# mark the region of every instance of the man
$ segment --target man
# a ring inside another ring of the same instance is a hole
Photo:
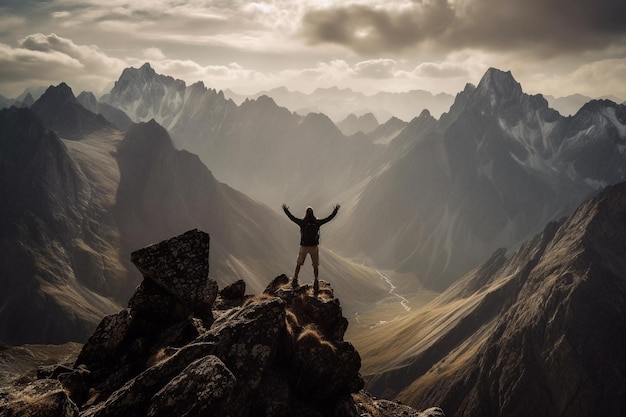
[[[301,219],[297,218],[290,213],[288,206],[283,203],[282,207],[287,216],[300,227],[301,238],[300,241],[300,248],[292,284],[295,289],[298,285],[298,275],[301,267],[304,263],[307,253],[311,258],[314,274],[314,296],[317,296],[319,291],[318,273],[319,261],[319,230],[322,225],[332,220],[336,215],[340,207],[339,203],[335,205],[331,214],[327,217],[323,219],[317,219],[314,214],[312,206],[307,207],[304,218]]]

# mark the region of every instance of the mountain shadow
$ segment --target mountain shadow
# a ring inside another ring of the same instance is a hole
[[[90,202],[92,188],[82,171],[71,157],[67,147],[52,131],[47,129],[31,110],[13,108],[0,111],[0,202],[0,275],[4,284],[0,299],[3,313],[0,317],[0,340],[2,344],[47,342],[54,343],[85,338],[93,329],[93,322],[103,315],[116,309],[116,304],[106,298],[120,290],[121,278],[116,264],[107,260],[111,242],[101,240],[98,212]]]
[[[474,270],[424,308],[367,336],[388,341],[377,344],[378,355],[363,365],[368,389],[375,393],[387,392],[403,402],[418,408],[427,403],[440,405],[452,415],[513,416],[538,416],[623,415],[626,408],[623,392],[626,388],[626,321],[623,313],[626,303],[626,183],[608,187],[595,197],[582,204],[571,216],[557,223],[552,223],[508,258],[503,250],[497,251],[490,260]],[[366,358],[373,353],[361,351]]]

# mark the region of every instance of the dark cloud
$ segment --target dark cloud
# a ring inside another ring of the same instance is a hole
[[[515,1],[481,0],[467,3],[468,7],[458,15],[457,24],[442,42],[451,47],[459,46],[464,47],[485,47],[497,50],[505,50],[509,48],[516,50],[525,49],[537,52],[542,55],[552,55],[570,51],[580,51],[605,47],[612,43],[623,41],[626,34],[626,3],[622,0],[579,0],[575,1],[559,0],[533,0]]]
[[[620,0],[461,0],[451,3],[445,0],[415,0],[410,7],[395,10],[377,8],[361,5],[353,5],[311,10],[306,13],[302,21],[302,34],[311,44],[326,43],[340,44],[365,55],[400,52],[412,47],[421,46],[452,50],[466,48],[479,48],[497,51],[529,51],[544,56],[602,48],[618,43],[623,45],[626,39],[626,1]]]
[[[356,5],[312,10],[305,14],[303,21],[302,33],[310,43],[321,43],[326,42],[342,44],[362,54],[376,54],[387,51],[399,51],[412,45],[438,36],[452,24],[454,19],[454,13],[445,0],[438,0],[424,3],[411,9],[412,12],[374,9],[363,5]]]
[[[50,0],[3,0],[0,4],[0,9],[11,10],[31,10],[43,7],[48,5],[53,2]]]

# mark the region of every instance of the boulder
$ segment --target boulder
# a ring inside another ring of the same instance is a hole
[[[238,300],[244,298],[245,294],[246,286],[244,280],[238,280],[232,284],[222,289],[219,293],[224,299],[231,300]]]
[[[209,355],[193,362],[152,397],[151,404],[147,413],[147,417],[162,417],[192,415],[220,415],[215,411],[220,410],[220,406],[227,401],[237,385],[237,379],[217,356]]]
[[[157,284],[201,316],[209,315],[218,292],[217,283],[208,277],[209,271],[209,234],[193,229],[181,235],[147,247],[131,253],[131,260],[143,275]]]

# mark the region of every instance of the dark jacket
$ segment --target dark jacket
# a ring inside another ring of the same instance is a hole
[[[287,207],[282,207],[288,217],[291,220],[299,226],[301,235],[300,244],[302,246],[315,246],[319,245],[319,228],[324,224],[332,220],[336,215],[338,211],[338,208],[335,208],[331,214],[327,217],[323,219],[311,218],[306,218],[300,219],[292,215]],[[308,225],[315,228],[315,232],[314,236],[311,240],[307,241],[305,234],[305,229]]]

